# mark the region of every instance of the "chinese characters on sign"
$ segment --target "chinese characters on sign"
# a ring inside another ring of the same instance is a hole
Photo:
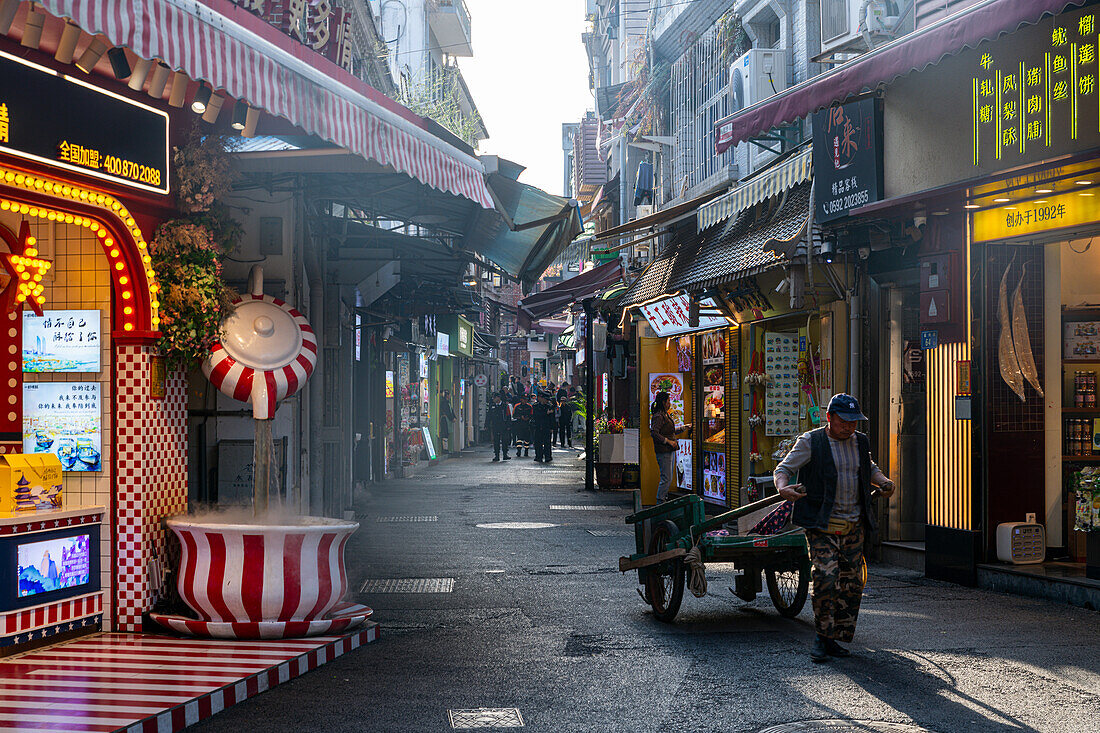
[[[1086,131],[1092,133],[1100,124],[1100,96],[1097,92],[1100,63],[1097,51],[1097,15],[1094,11],[1058,16],[1044,27],[1046,38],[1042,48],[1028,43],[1020,53],[1015,46],[984,51],[977,56],[971,80],[972,151],[973,165],[980,166],[992,161],[1017,162],[1031,150],[1046,151],[1065,141],[1079,141]]]
[[[882,189],[881,100],[867,98],[818,112],[813,115],[813,152],[815,184],[815,204],[817,217],[822,221],[828,221],[844,216],[851,210],[880,199]]]
[[[29,64],[10,55],[0,56],[0,147],[5,153],[161,194],[168,194],[168,114],[137,101],[124,98]],[[56,106],[42,100],[63,100],[63,113],[59,114]]]
[[[353,52],[350,16],[342,8],[334,7],[332,0],[232,0],[235,4],[249,11],[303,44],[312,48],[347,70],[352,71]]]
[[[23,453],[52,453],[58,456],[64,471],[101,471],[101,430],[100,385],[96,383],[37,382],[23,384]]]
[[[40,317],[28,311],[23,312],[22,352],[23,352],[23,372],[100,372],[101,366],[100,310],[48,311]]]
[[[639,306],[640,311],[656,334],[660,337],[672,336],[691,331],[719,328],[728,325],[726,318],[700,315],[697,326],[691,327],[689,318],[690,302],[688,296],[681,294]],[[716,305],[711,297],[700,301],[700,309],[715,309]]]

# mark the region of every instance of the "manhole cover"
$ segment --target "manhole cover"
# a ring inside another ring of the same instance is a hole
[[[909,724],[874,721],[850,720],[813,720],[776,725],[762,730],[758,733],[848,733],[852,732],[867,733],[934,733],[929,729]]]
[[[387,579],[366,579],[360,587],[359,593],[449,593],[453,591],[455,578],[389,578]]]
[[[518,708],[507,708],[497,709],[479,708],[466,710],[449,710],[448,714],[453,729],[504,727],[524,727],[524,722]]]
[[[610,511],[619,510],[620,507],[612,505],[549,505],[550,510],[572,510],[595,511]]]
[[[599,537],[634,536],[634,532],[630,530],[591,530],[587,530],[591,535]]]
[[[411,522],[438,522],[438,516],[434,515],[404,515],[398,516],[378,517],[376,521],[382,523]]]
[[[475,525],[479,528],[494,529],[541,529],[555,527],[560,525],[544,522],[496,522],[494,523],[483,523]]]

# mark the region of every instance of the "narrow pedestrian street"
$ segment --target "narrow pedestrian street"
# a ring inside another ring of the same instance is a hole
[[[459,457],[425,466],[418,477],[374,486],[357,507],[362,528],[353,537],[346,557],[353,588],[374,587],[353,597],[374,608],[382,639],[198,724],[195,731],[451,731],[449,711],[517,707],[526,729],[537,731],[717,731],[806,730],[787,723],[837,718],[914,725],[937,731],[1092,731],[1100,711],[1100,626],[1094,611],[934,582],[896,568],[872,567],[852,658],[814,666],[805,652],[813,634],[810,603],[796,620],[781,619],[765,595],[749,605],[732,596],[733,570],[708,565],[709,595],[699,600],[688,595],[674,625],[659,624],[636,593],[634,575],[616,571],[617,557],[630,552],[632,540],[623,521],[631,506],[629,493],[585,492],[578,451],[554,449],[554,462],[544,467],[529,459],[493,464],[486,450],[465,450]],[[418,587],[396,585],[400,579],[419,579]],[[904,730],[908,728],[868,725],[867,730]]]

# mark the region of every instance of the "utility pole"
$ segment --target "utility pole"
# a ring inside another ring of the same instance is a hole
[[[595,365],[593,325],[595,310],[595,303],[593,298],[589,297],[583,301],[585,317],[585,383],[586,415],[586,437],[585,488],[590,491],[595,490],[594,458],[595,446],[594,426],[595,418]]]

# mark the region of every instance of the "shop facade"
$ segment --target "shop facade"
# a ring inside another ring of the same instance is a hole
[[[1100,577],[1100,533],[1096,532],[1093,468],[1100,462],[1093,448],[1096,423],[1094,332],[1100,299],[1094,285],[1100,265],[1090,243],[1100,227],[1100,212],[1095,203],[1100,177],[1100,115],[1095,88],[1098,7],[1092,2],[984,42],[892,83],[884,95],[884,201],[860,207],[839,221],[849,233],[874,226],[898,233],[886,247],[863,234],[838,242],[853,253],[870,250],[866,269],[879,297],[881,359],[867,361],[864,380],[882,385],[878,404],[905,405],[882,426],[884,444],[895,450],[888,474],[899,477],[899,499],[920,490],[925,524],[921,537],[920,504],[893,507],[889,527],[904,539],[925,540],[924,568],[931,578],[1032,592],[1052,580]],[[944,99],[966,100],[967,104],[942,105]]]
[[[0,448],[8,475],[32,476],[25,461],[54,460],[57,471],[44,490],[32,479],[29,496],[13,484],[14,500],[0,519],[9,589],[3,597],[0,645],[6,650],[96,628],[140,631],[143,614],[159,597],[166,561],[162,518],[185,511],[187,500],[187,446],[185,384],[181,374],[168,373],[155,347],[160,320],[157,283],[147,243],[160,222],[172,215],[169,182],[171,119],[167,111],[119,93],[94,76],[78,80],[7,52],[20,47],[5,40],[0,53],[0,228],[6,277],[3,338],[8,358]],[[57,105],[81,108],[80,119],[56,114]]]

